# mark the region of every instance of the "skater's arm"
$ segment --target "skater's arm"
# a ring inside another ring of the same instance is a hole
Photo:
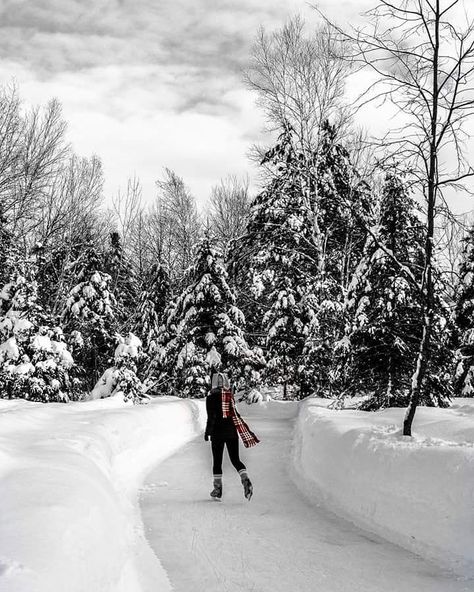
[[[206,442],[210,436],[210,432],[213,421],[213,417],[212,408],[210,402],[210,396],[209,394],[206,398],[206,404],[207,420],[204,438]]]

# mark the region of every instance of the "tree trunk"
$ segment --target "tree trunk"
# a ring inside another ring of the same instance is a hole
[[[403,436],[411,436],[412,425],[415,414],[420,398],[422,383],[426,370],[429,354],[429,350],[431,327],[431,322],[426,317],[423,330],[423,334],[418,355],[416,368],[412,378],[412,383],[410,399],[406,412],[403,424]]]
[[[425,247],[425,261],[422,291],[424,318],[423,332],[417,360],[416,368],[412,378],[412,384],[410,398],[403,425],[403,435],[412,436],[412,424],[420,398],[422,385],[430,355],[430,347],[434,302],[434,289],[432,277],[432,263],[434,228],[435,206],[437,190],[438,164],[437,131],[438,107],[438,82],[440,13],[439,0],[436,0],[436,6],[433,57],[433,99],[431,119],[431,129],[428,183],[427,233]]]

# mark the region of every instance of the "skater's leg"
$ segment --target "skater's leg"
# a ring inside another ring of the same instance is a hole
[[[235,469],[239,472],[247,469],[240,459],[239,454],[239,442],[238,438],[230,438],[225,441],[230,460]]]
[[[211,438],[211,445],[213,460],[213,476],[222,476],[222,464],[225,441],[222,439]]]
[[[221,499],[222,495],[222,464],[224,445],[224,440],[212,438],[211,441],[211,446],[213,458],[213,489],[210,494],[213,498]]]
[[[230,460],[237,471],[239,472],[244,490],[244,495],[249,501],[252,496],[253,492],[253,487],[251,482],[248,476],[247,471],[245,466],[240,459],[239,454],[239,442],[238,438],[234,438],[226,440],[226,444]]]

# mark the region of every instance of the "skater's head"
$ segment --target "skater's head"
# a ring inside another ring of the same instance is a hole
[[[226,373],[222,372],[213,371],[211,374],[211,389],[223,389],[221,388],[230,389],[230,382],[228,377]]]

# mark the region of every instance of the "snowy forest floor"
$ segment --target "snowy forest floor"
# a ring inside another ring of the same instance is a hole
[[[210,592],[286,592],[290,590],[332,592],[393,592],[398,589],[407,592],[466,592],[472,589],[472,581],[463,581],[414,555],[356,527],[308,500],[300,493],[290,476],[290,449],[294,419],[289,418],[253,417],[250,424],[263,441],[257,447],[243,452],[242,456],[254,485],[254,496],[249,503],[243,497],[239,479],[225,455],[224,466],[224,494],[221,503],[208,497],[212,482],[210,445],[200,438],[193,441],[154,468],[148,476],[140,493],[140,505],[147,539],[166,571],[175,592],[205,591]]]

